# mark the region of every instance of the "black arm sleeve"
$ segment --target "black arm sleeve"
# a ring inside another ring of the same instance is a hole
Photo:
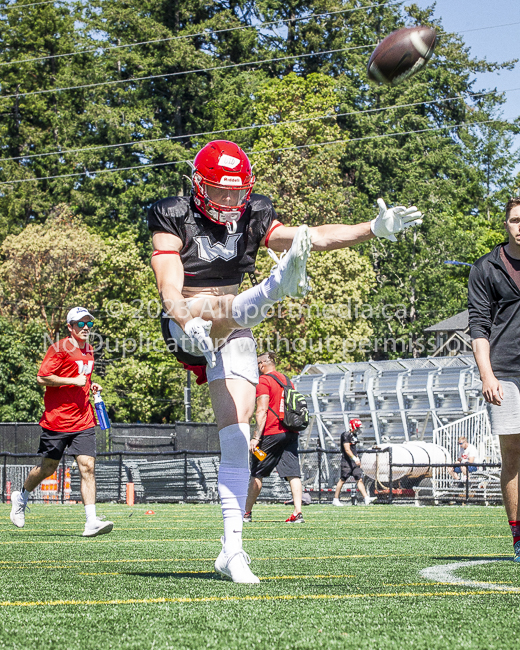
[[[492,323],[492,302],[488,293],[486,283],[482,275],[481,269],[477,266],[473,266],[470,272],[468,286],[468,303],[470,334],[473,339],[484,338],[489,341]]]

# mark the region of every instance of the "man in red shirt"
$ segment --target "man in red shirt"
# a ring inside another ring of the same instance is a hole
[[[93,349],[87,342],[94,318],[86,308],[77,307],[70,310],[67,316],[69,336],[50,346],[39,369],[37,378],[38,384],[46,386],[44,399],[45,409],[40,422],[42,429],[38,454],[42,455],[41,464],[32,469],[24,484],[22,492],[16,490],[12,495],[12,508],[10,517],[13,524],[21,529],[25,523],[25,512],[30,494],[41,482],[55,472],[66,448],[69,454],[75,455],[81,477],[81,492],[86,514],[86,522],[83,536],[90,537],[111,532],[114,523],[96,517],[96,500],[95,468],[96,446],[94,411],[89,399],[89,392],[97,393],[102,387],[90,381],[94,363]]]
[[[245,522],[252,522],[252,509],[261,491],[264,478],[269,476],[276,466],[280,476],[289,482],[294,504],[294,513],[285,521],[289,523],[305,523],[301,512],[302,498],[302,487],[298,453],[298,433],[287,430],[282,424],[284,413],[284,390],[270,374],[274,375],[286,385],[288,378],[276,370],[276,357],[271,351],[258,356],[258,365],[260,376],[256,389],[256,432],[250,443],[250,450],[253,454],[251,468],[251,479],[249,485],[244,517]],[[258,446],[267,456],[260,461],[253,453]]]

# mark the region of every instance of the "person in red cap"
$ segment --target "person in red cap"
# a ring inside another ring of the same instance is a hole
[[[149,208],[148,224],[153,244],[152,265],[163,306],[162,331],[168,348],[186,368],[195,371],[198,383],[208,381],[211,400],[219,432],[221,452],[218,485],[224,523],[223,547],[215,563],[216,571],[235,582],[259,585],[259,580],[249,568],[250,559],[242,547],[243,518],[249,479],[250,420],[254,412],[258,374],[255,343],[250,329],[265,319],[273,305],[287,297],[303,298],[309,289],[305,263],[311,250],[324,251],[350,247],[379,236],[396,242],[395,234],[421,223],[421,213],[414,207],[387,208],[383,200],[378,199],[379,213],[373,221],[352,225],[333,223],[310,228],[306,225],[287,227],[279,221],[271,201],[268,197],[252,193],[255,179],[248,156],[236,143],[218,139],[209,143],[198,152],[192,165],[192,196],[173,196],[159,200]],[[267,278],[257,285],[254,275],[256,255],[264,245],[277,262]],[[238,289],[247,273],[255,286],[238,294]],[[279,259],[273,251],[282,252]]]
[[[345,505],[340,501],[340,492],[345,482],[352,476],[357,482],[357,488],[363,497],[365,505],[369,505],[374,499],[367,494],[363,481],[363,473],[360,466],[361,464],[357,451],[357,445],[359,442],[358,433],[360,433],[362,426],[362,421],[356,418],[349,421],[349,431],[342,432],[340,442],[342,455],[341,464],[341,473],[340,478],[336,486],[333,502],[333,506],[341,506]]]
[[[46,387],[44,399],[45,409],[40,422],[42,430],[38,452],[42,457],[40,465],[33,468],[24,483],[22,491],[13,492],[10,519],[15,526],[22,528],[25,524],[25,513],[31,492],[44,480],[55,472],[67,447],[68,453],[75,456],[81,477],[81,493],[85,509],[86,521],[83,537],[91,537],[112,532],[113,524],[96,516],[95,458],[96,454],[95,417],[89,398],[90,392],[95,393],[101,390],[101,385],[90,382],[94,364],[93,350],[88,341],[94,318],[88,310],[82,307],[75,307],[68,312],[67,318],[68,336],[49,347],[37,375],[38,384]]]

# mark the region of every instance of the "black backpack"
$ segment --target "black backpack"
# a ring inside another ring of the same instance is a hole
[[[300,432],[307,428],[309,421],[309,414],[307,402],[304,396],[292,387],[290,379],[284,374],[287,384],[285,384],[272,373],[267,373],[268,376],[272,378],[283,388],[284,394],[284,413],[283,418],[270,407],[269,408],[274,415],[279,418],[283,426],[292,432]]]

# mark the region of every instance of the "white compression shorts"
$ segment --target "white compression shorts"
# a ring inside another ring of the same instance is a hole
[[[206,367],[208,383],[217,379],[234,379],[241,378],[246,380],[254,385],[258,384],[259,377],[255,339],[251,337],[249,330],[236,330],[232,334],[216,352],[216,364],[215,368]],[[170,340],[175,342],[179,348],[193,357],[201,359],[201,365],[205,365],[205,359],[197,345],[190,341],[182,329],[175,321],[168,319],[168,331]]]

